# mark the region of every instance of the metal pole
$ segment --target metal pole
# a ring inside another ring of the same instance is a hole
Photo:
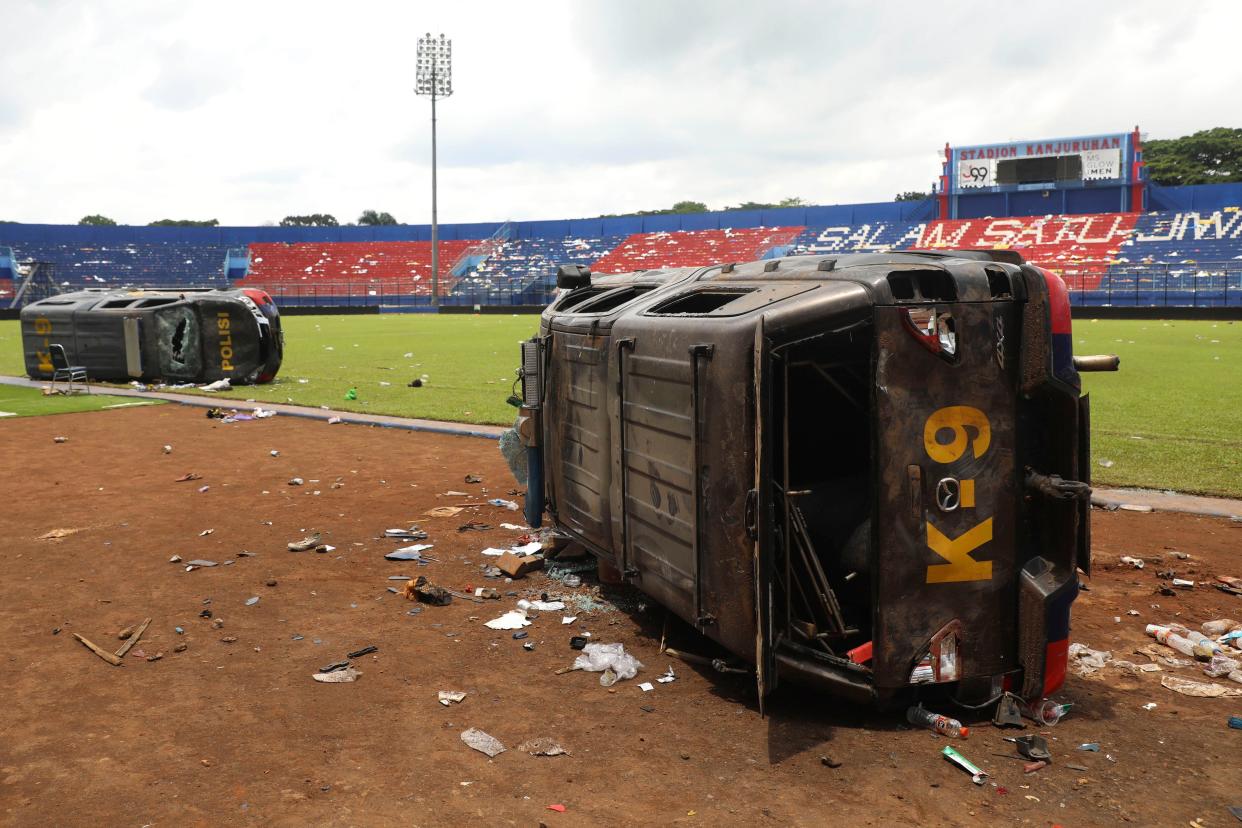
[[[432,85],[431,103],[432,119],[432,215],[431,237],[432,245],[432,306],[438,308],[439,304],[438,285],[439,258],[438,251],[437,181],[436,142],[436,75],[433,63],[432,74]]]

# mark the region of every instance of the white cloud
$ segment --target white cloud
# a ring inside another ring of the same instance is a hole
[[[386,3],[97,2],[6,0],[0,66],[0,219],[67,222],[97,211],[134,224],[161,218],[217,218],[227,224],[258,224],[290,213],[331,212],[344,221],[371,207],[419,224],[430,219],[429,103],[412,93],[415,41],[422,32],[447,33],[454,41],[454,95],[439,106],[440,214],[442,222],[587,216],[663,206],[687,197],[713,206],[796,195],[817,203],[886,200],[899,190],[926,189],[938,174],[938,150],[947,141],[958,144],[1127,130],[1136,123],[1157,137],[1239,122],[1232,39],[1242,20],[1242,6],[1210,1],[1187,7],[1149,0],[1120,5],[1047,2],[1034,7],[992,3],[741,2],[737,0],[424,4]]]

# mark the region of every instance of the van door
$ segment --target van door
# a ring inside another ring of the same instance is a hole
[[[1016,515],[1020,481],[1015,459],[1016,352],[1010,344],[1018,339],[1018,316],[1013,302],[947,303],[877,307],[874,387],[876,487],[873,569],[875,589],[873,671],[877,688],[895,688],[909,684],[937,633],[952,628],[948,660],[935,664],[935,677],[929,679],[926,663],[917,680],[947,681],[996,675],[1016,667]],[[934,321],[948,313],[938,332]]]
[[[641,339],[630,343],[620,362],[619,425],[620,429],[623,560],[627,572],[640,573],[642,589],[685,618],[701,620],[698,526],[699,503],[697,454],[702,448],[699,439],[699,371],[705,359],[694,347],[684,351],[656,339],[652,348]]]

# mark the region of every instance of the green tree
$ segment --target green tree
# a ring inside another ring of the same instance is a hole
[[[370,226],[380,226],[397,225],[399,222],[389,212],[379,212],[369,209],[363,211],[357,221],[357,225]]]
[[[280,221],[280,226],[293,227],[302,227],[323,226],[334,227],[339,226],[337,219],[333,216],[329,214],[311,214],[309,215],[291,215],[287,216]]]
[[[151,222],[147,226],[158,227],[216,227],[220,225],[218,219],[202,220],[184,220],[163,219]]]
[[[686,200],[675,202],[670,210],[662,212],[677,214],[702,213],[708,211],[707,205],[701,202]]]
[[[918,191],[906,191],[897,194],[893,200],[899,202],[906,201],[920,201],[930,197],[929,193]]]
[[[98,214],[94,214],[86,216],[79,220],[78,225],[101,226],[116,226],[117,222],[111,218]]]
[[[1242,182],[1242,129],[1217,127],[1178,138],[1147,141],[1143,149],[1149,179],[1155,183],[1168,186],[1200,184]]]
[[[782,208],[807,206],[805,201],[800,197],[789,197],[781,200],[776,206]]]

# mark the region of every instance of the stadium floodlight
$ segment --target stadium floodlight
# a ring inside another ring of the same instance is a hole
[[[416,63],[416,94],[431,97],[432,150],[432,302],[434,306],[439,306],[438,281],[439,266],[438,243],[437,188],[436,144],[436,99],[452,95],[452,43],[442,34],[437,38],[428,33],[417,40]]]

